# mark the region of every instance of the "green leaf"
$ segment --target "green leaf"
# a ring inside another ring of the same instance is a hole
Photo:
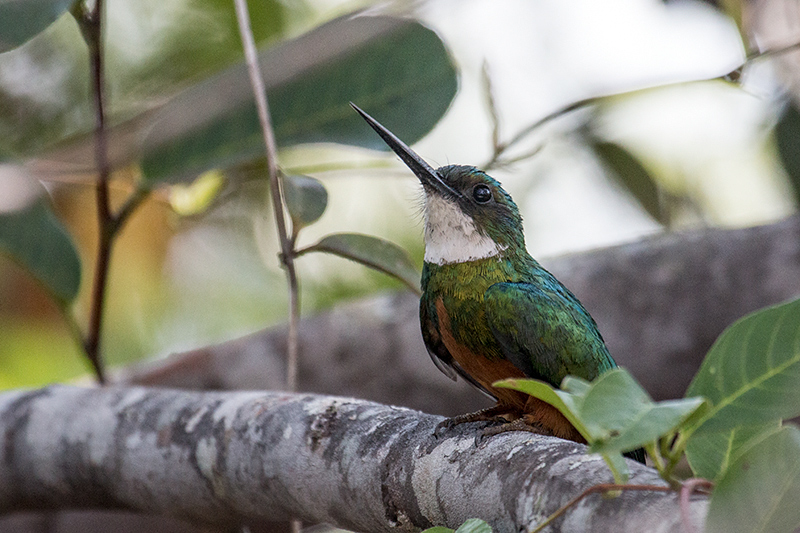
[[[380,117],[381,121],[409,144],[419,139],[435,125],[448,107],[457,90],[457,76],[449,54],[435,33],[416,22],[398,18],[361,16],[340,18],[318,28],[308,34],[260,55],[260,65],[265,79],[276,140],[280,146],[317,142],[334,142],[380,149],[387,149],[349,106],[350,100]],[[151,183],[181,180],[213,167],[225,167],[263,155],[264,146],[245,66],[241,65],[194,87],[165,106],[157,115],[158,122],[146,140],[142,167],[146,180]]]
[[[654,403],[626,369],[617,368],[604,373],[587,386],[585,381],[574,378],[565,379],[564,386],[574,392],[555,390],[545,383],[535,380],[506,380],[493,384],[526,392],[552,405],[561,411],[589,443],[591,452],[611,455],[615,453],[631,451],[653,441],[677,428],[705,402],[702,398],[690,398]]]
[[[717,484],[709,505],[706,529],[708,533],[768,533],[794,532],[800,525],[800,467],[800,430],[792,426],[786,426],[770,435],[741,455],[727,470]]]
[[[465,521],[456,531],[456,533],[492,533],[492,527],[484,521],[476,518],[472,518]]]
[[[630,151],[618,144],[591,139],[590,145],[597,156],[618,180],[620,184],[628,190],[651,217],[660,223],[665,225],[669,222],[661,206],[658,184],[645,167]]]
[[[583,399],[581,395],[555,389],[545,382],[533,379],[505,379],[491,384],[495,387],[508,388],[523,392],[539,399],[557,408],[581,434],[588,441],[592,436],[580,416]],[[568,375],[565,382],[572,377]],[[576,382],[582,380],[575,378]]]
[[[791,184],[796,202],[800,202],[800,112],[793,100],[785,109],[776,126],[774,133],[779,156]]]
[[[618,452],[612,452],[608,453],[602,453],[601,455],[611,471],[614,478],[615,483],[619,484],[623,484],[627,482],[630,476],[628,465],[626,460],[622,454]]]
[[[400,247],[386,240],[371,236],[359,234],[340,233],[326,236],[316,244],[301,250],[298,255],[314,251],[330,253],[357,262],[395,277],[407,285],[413,291],[419,294],[420,273],[414,265],[406,251]]]
[[[1,0],[0,5],[0,52],[4,52],[22,44],[46,28],[69,9],[74,0]]]
[[[182,216],[190,216],[202,213],[206,211],[217,197],[225,183],[225,178],[221,172],[213,170],[202,174],[195,179],[190,185],[180,184],[173,185],[170,189],[169,200],[170,205],[175,212]]]
[[[242,60],[243,54],[233,2],[226,0],[115,0],[104,4],[105,77],[109,152],[115,169],[137,163],[143,153],[143,142],[153,128],[158,111],[182,90]],[[18,159],[39,156],[49,161],[69,164],[71,172],[95,172],[93,149],[94,144],[95,114],[89,86],[89,68],[86,45],[73,17],[63,16],[48,28],[20,47],[0,55],[0,72],[18,74],[0,76],[0,110],[15,110],[0,113],[0,151]],[[249,0],[252,28],[259,45],[276,40],[287,27],[290,16],[293,28],[307,24],[310,16],[280,0]],[[187,111],[192,116],[200,115],[204,108],[228,97],[223,87],[216,98]],[[22,4],[39,5],[44,0],[23,0]],[[0,25],[11,20],[0,14]]]
[[[591,388],[585,397],[580,415],[593,437],[590,443],[590,451],[600,453],[615,451],[623,452],[632,450],[654,441],[674,430],[704,403],[704,398],[688,398],[654,403],[626,369],[619,368],[605,372],[594,381]]]
[[[308,176],[296,175],[288,175],[283,178],[283,190],[288,212],[292,220],[293,227],[296,231],[313,223],[321,217],[327,207],[328,195],[326,188],[319,180]]]
[[[696,433],[687,443],[686,455],[695,476],[713,480],[717,480],[727,469],[732,464],[751,447],[781,428],[780,420],[775,420],[767,423],[750,426],[743,426],[725,431]]]
[[[697,432],[712,432],[728,430],[740,426],[761,424],[769,420],[790,418],[800,415],[800,299],[791,302],[755,312],[737,321],[722,333],[710,350],[687,391],[687,396],[704,396],[712,404],[708,411],[696,424],[694,438]]]
[[[58,219],[54,216],[45,200],[40,199],[18,211],[0,214],[0,250],[6,253],[28,271],[62,305],[70,303],[78,293],[81,277],[81,266],[79,257],[70,237]]]
[[[422,531],[422,533],[453,533],[454,531],[455,530],[442,526],[435,526]]]
[[[572,394],[584,398],[591,387],[591,383],[585,379],[575,376],[569,375],[564,378],[561,385],[561,389]]]

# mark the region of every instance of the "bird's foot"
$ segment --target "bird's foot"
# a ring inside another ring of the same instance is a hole
[[[476,436],[475,443],[477,447],[488,438],[503,433],[513,431],[524,431],[541,435],[552,435],[552,432],[550,431],[529,415],[524,415],[514,420],[483,428],[478,436]]]
[[[434,430],[434,434],[437,438],[447,431],[458,425],[473,422],[487,422],[505,424],[519,418],[519,414],[507,406],[497,405],[474,412],[460,415],[446,419],[439,423]]]

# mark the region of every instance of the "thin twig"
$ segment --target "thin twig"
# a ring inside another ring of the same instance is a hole
[[[495,154],[502,150],[500,142],[500,133],[499,114],[497,109],[491,77],[490,76],[488,62],[484,60],[481,73],[483,85],[484,95],[492,123],[492,145]]]
[[[284,213],[281,178],[278,167],[276,143],[270,117],[265,87],[258,64],[256,46],[250,24],[250,19],[246,0],[234,0],[237,19],[247,65],[265,145],[265,152],[272,200],[281,247],[281,259],[286,270],[289,294],[289,328],[287,342],[287,373],[286,386],[289,391],[295,391],[297,387],[298,345],[299,300],[298,282],[294,265],[293,240],[289,237]],[[298,520],[291,520],[292,533],[299,533],[303,524]]]
[[[96,203],[98,214],[98,245],[92,292],[89,327],[84,345],[85,352],[95,372],[98,381],[102,386],[106,381],[100,349],[104,300],[113,238],[112,217],[110,206],[108,184],[110,172],[108,157],[105,117],[103,47],[102,36],[103,0],[96,0],[91,12],[80,8],[78,21],[89,50],[91,83],[95,110],[95,161],[98,171],[96,186]]]
[[[131,194],[113,218],[112,232],[115,236],[121,230],[132,214],[150,195],[151,190],[146,188],[136,188]]]
[[[291,392],[297,389],[297,354],[298,350],[297,333],[297,325],[299,317],[298,283],[294,263],[294,256],[285,218],[281,192],[282,187],[277,160],[277,149],[270,117],[264,82],[258,64],[255,41],[252,33],[246,0],[234,0],[236,13],[249,74],[265,144],[267,165],[272,199],[281,246],[281,259],[286,270],[289,287],[289,332],[287,342],[287,387]]]
[[[669,487],[658,485],[645,485],[606,483],[591,486],[545,519],[542,523],[538,524],[530,533],[537,533],[541,531],[548,525],[586,497],[594,493],[605,493],[615,491],[645,491],[668,492],[674,490]]]

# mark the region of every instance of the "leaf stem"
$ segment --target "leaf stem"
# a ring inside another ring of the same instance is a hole
[[[694,533],[696,530],[690,520],[690,511],[689,507],[691,494],[699,488],[710,489],[714,486],[713,482],[702,478],[691,478],[684,481],[681,487],[680,494],[680,504],[682,521],[685,529],[688,533]]]

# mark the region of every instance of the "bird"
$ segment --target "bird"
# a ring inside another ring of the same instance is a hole
[[[390,131],[356,105],[350,104],[418,178],[424,192],[424,236],[425,246],[419,313],[422,336],[429,355],[440,371],[453,380],[459,376],[496,401],[494,407],[448,419],[446,426],[479,420],[502,421],[500,426],[488,429],[488,434],[521,429],[585,443],[585,439],[558,409],[538,399],[515,390],[492,386],[494,382],[507,378],[535,378],[558,388],[565,376],[572,375],[590,381],[616,366],[593,318],[575,295],[532,257],[526,248],[521,214],[514,201],[497,180],[473,166],[449,165],[434,169]],[[634,450],[629,456],[644,463],[644,450]]]

